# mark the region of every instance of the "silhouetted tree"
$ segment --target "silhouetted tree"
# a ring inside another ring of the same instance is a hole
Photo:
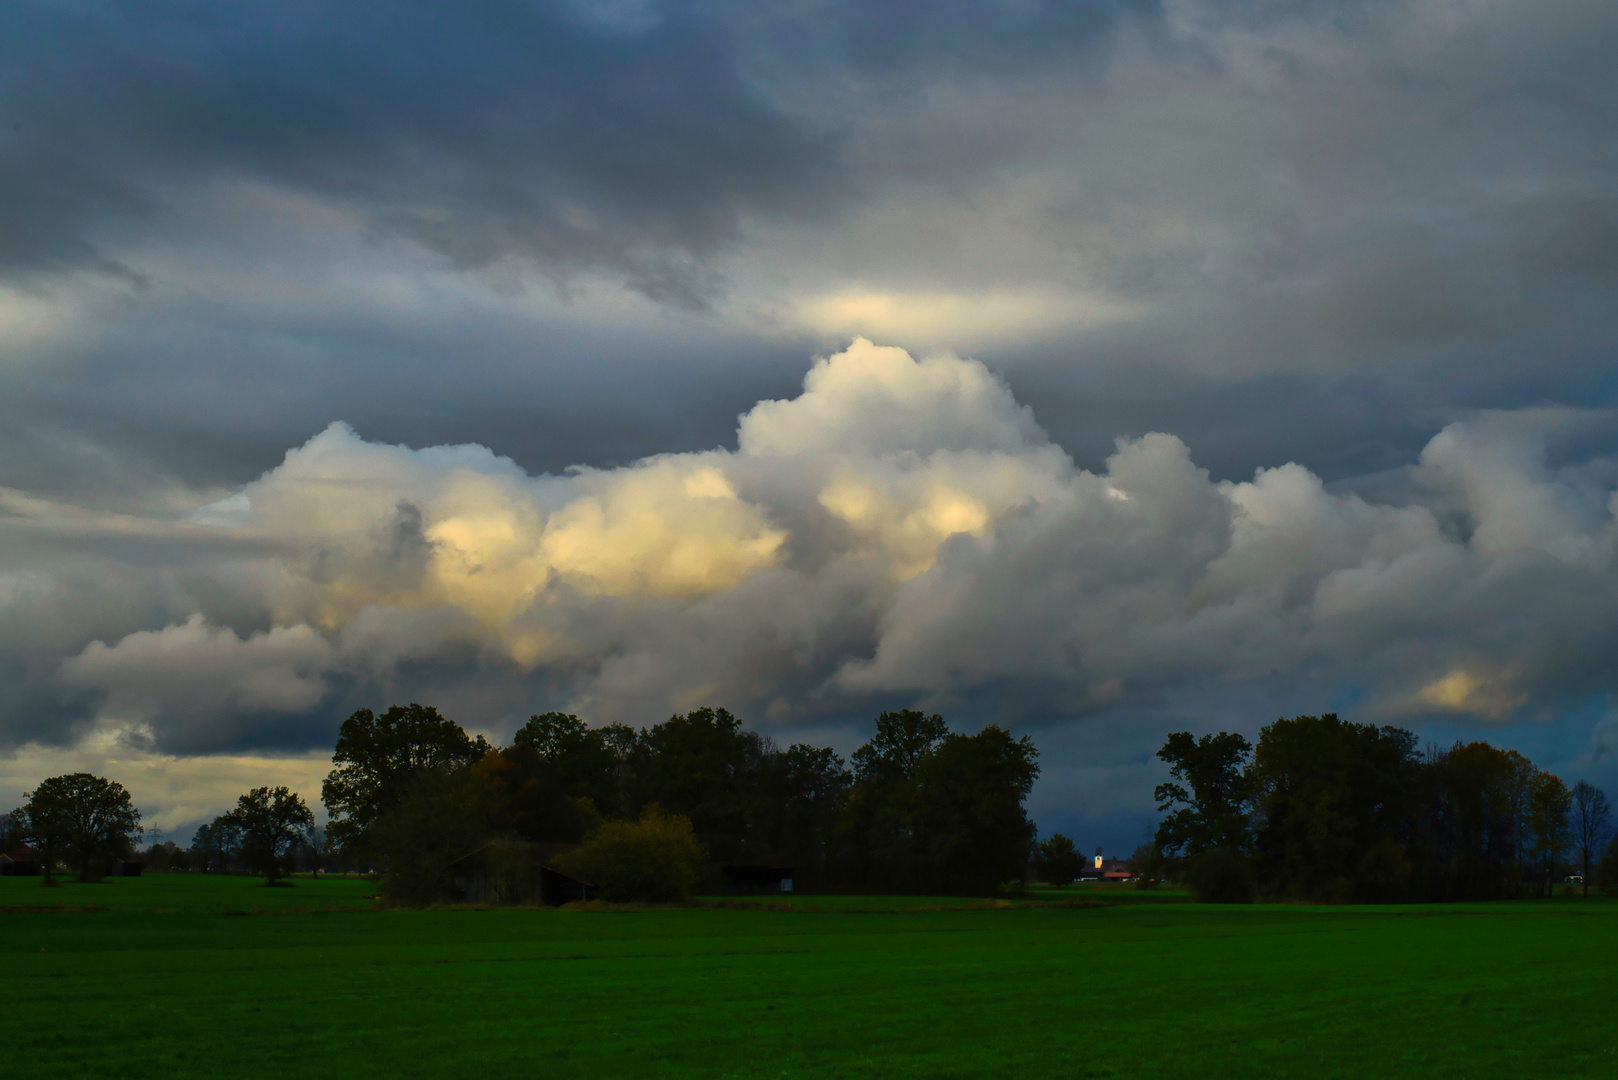
[[[1606,850],[1596,867],[1595,876],[1598,887],[1608,896],[1618,896],[1618,837],[1608,843]]]
[[[1390,900],[1407,896],[1412,886],[1412,868],[1406,859],[1405,842],[1417,808],[1413,787],[1420,765],[1413,735],[1400,729],[1344,722],[1333,714],[1278,720],[1262,729],[1247,778],[1247,789],[1255,810],[1255,847],[1264,879],[1280,893],[1324,900]]]
[[[1138,888],[1150,888],[1155,887],[1162,875],[1163,860],[1154,839],[1136,847],[1128,861],[1131,874]]]
[[[470,774],[490,789],[490,824],[494,832],[528,841],[576,843],[583,838],[587,822],[597,816],[593,811],[586,811],[581,804],[593,807],[593,801],[585,797],[571,798],[552,765],[530,743],[490,752],[470,768]]]
[[[48,885],[50,869],[56,858],[68,854],[80,865],[79,881],[96,881],[101,860],[124,855],[142,832],[139,811],[134,808],[128,792],[119,783],[83,772],[53,777],[41,782],[33,793],[25,793],[24,811],[27,822],[27,838],[40,852]]]
[[[317,825],[311,825],[303,842],[303,846],[309,856],[312,877],[317,879],[323,866],[327,850],[327,840],[325,828]]]
[[[1249,792],[1244,767],[1252,748],[1247,739],[1239,734],[1222,732],[1197,739],[1189,731],[1171,734],[1156,756],[1168,763],[1174,781],[1158,785],[1153,792],[1160,812],[1169,812],[1154,836],[1159,849],[1166,857],[1192,856],[1209,848],[1245,849],[1251,840],[1245,805]]]
[[[1529,786],[1528,805],[1529,826],[1534,845],[1541,895],[1551,895],[1551,883],[1558,860],[1567,847],[1569,839],[1568,821],[1572,800],[1571,794],[1561,780],[1548,772],[1539,771],[1534,774]]]
[[[462,899],[455,883],[455,864],[489,842],[497,834],[493,823],[500,791],[475,775],[471,769],[445,766],[415,772],[399,799],[372,823],[368,844],[383,864],[382,895],[393,904],[424,905]]]
[[[739,859],[750,848],[749,810],[752,797],[751,789],[770,749],[756,733],[742,730],[740,720],[726,710],[703,707],[684,715],[675,715],[645,732],[636,749],[634,801],[638,807],[654,802],[670,813],[690,819],[697,836],[717,861]]]
[[[818,748],[798,744],[768,754],[753,790],[753,817],[758,829],[760,843],[767,855],[787,861],[801,886],[817,887],[825,883],[840,816],[844,808],[853,777],[840,757],[829,748]]]
[[[24,838],[26,817],[19,807],[0,815],[0,852],[8,853],[26,842]]]
[[[285,786],[256,788],[239,797],[237,807],[225,816],[240,833],[242,854],[250,867],[265,875],[267,884],[273,885],[285,869],[285,858],[295,844],[299,843],[313,826],[312,814],[299,796]]]
[[[241,832],[229,815],[219,815],[210,822],[198,827],[193,837],[192,850],[203,873],[215,868],[220,872],[228,872],[241,847]]]
[[[946,723],[939,714],[927,714],[914,710],[903,710],[896,712],[883,712],[877,717],[874,737],[853,753],[852,761],[856,778],[861,780],[882,776],[906,779],[913,779],[922,760],[930,754],[949,733]]]
[[[187,853],[171,840],[160,844],[153,843],[144,854],[144,872],[155,873],[183,871],[188,867]]]
[[[991,724],[974,735],[948,734],[914,766],[916,789],[913,823],[923,887],[932,892],[989,895],[1004,883],[1024,878],[1034,829],[1022,805],[1039,773],[1038,752],[1027,735],[1015,740],[1006,730]]]
[[[1429,899],[1484,899],[1516,894],[1519,878],[1515,793],[1523,760],[1517,752],[1500,750],[1484,742],[1456,743],[1450,750],[1429,752],[1417,789],[1426,809],[1420,822],[1410,824],[1411,860],[1427,864],[1428,885],[1424,891]]]
[[[514,747],[531,749],[547,763],[565,793],[572,798],[589,798],[603,813],[620,814],[624,812],[624,732],[628,733],[631,745],[635,740],[633,730],[621,726],[599,729],[590,728],[575,715],[556,712],[533,715],[513,737]]]
[[[1581,778],[1571,791],[1571,825],[1574,849],[1579,860],[1583,882],[1583,894],[1587,897],[1592,874],[1592,863],[1596,860],[1611,831],[1610,808],[1604,792]]]
[[[475,740],[433,708],[413,703],[407,707],[394,705],[379,717],[368,709],[359,709],[344,722],[332,757],[337,766],[325,779],[321,797],[331,816],[327,830],[328,840],[335,847],[346,848],[363,843],[366,830],[382,814],[395,806],[413,779],[425,769],[463,767],[481,759],[491,748],[481,737]]]
[[[1250,859],[1245,853],[1227,848],[1216,847],[1203,850],[1191,858],[1187,873],[1187,881],[1197,899],[1202,902],[1223,904],[1252,903],[1256,896],[1256,883]]]
[[[1513,819],[1515,876],[1518,893],[1525,878],[1525,867],[1528,862],[1532,831],[1531,795],[1535,778],[1539,771],[1529,759],[1514,751],[1510,751],[1512,768],[1508,781],[1508,798]]]
[[[836,874],[851,887],[887,891],[908,891],[920,888],[925,875],[916,829],[919,796],[917,774],[921,764],[949,734],[941,715],[904,710],[879,714],[873,737],[852,754],[854,781],[837,829]]]
[[[42,869],[42,886],[53,886],[52,873],[69,844],[70,824],[66,816],[58,812],[58,807],[48,799],[36,809],[27,804],[11,813],[18,843],[26,843],[33,848],[34,858]]]
[[[1072,840],[1058,832],[1038,843],[1033,867],[1039,880],[1062,887],[1073,882],[1083,869],[1083,861]]]

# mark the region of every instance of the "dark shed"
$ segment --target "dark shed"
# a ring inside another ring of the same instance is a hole
[[[792,890],[793,868],[788,866],[761,864],[735,864],[723,866],[721,871],[729,892],[783,892]]]
[[[42,872],[31,848],[22,846],[7,854],[0,855],[0,876],[37,876]]]

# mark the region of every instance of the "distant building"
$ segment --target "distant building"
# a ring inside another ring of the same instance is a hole
[[[33,849],[27,846],[22,846],[7,854],[0,854],[0,876],[38,876],[41,871]]]
[[[454,882],[464,902],[503,905],[557,905],[594,898],[599,894],[596,885],[575,878],[549,865],[553,857],[578,846],[570,844],[533,844],[515,841],[491,841],[450,863]]]
[[[1132,873],[1128,862],[1124,860],[1104,858],[1098,850],[1091,864],[1082,870],[1079,879],[1081,881],[1127,881],[1131,879]]]
[[[732,893],[753,892],[792,892],[794,871],[792,867],[776,864],[734,864],[721,867],[727,891]]]

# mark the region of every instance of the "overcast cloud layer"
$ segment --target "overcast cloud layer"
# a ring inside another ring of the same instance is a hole
[[[1285,712],[1323,710],[1515,745],[1568,776],[1615,780],[1610,759],[1618,363],[1618,10],[1608,0],[1085,3],[692,3],[495,0],[472,5],[16,1],[0,12],[0,740],[0,802],[71,759],[147,776],[137,794],[178,825],[220,801],[195,755],[312,776],[348,709],[418,697],[493,735],[542,706],[642,724],[694,704],[726,704],[776,736],[857,744],[876,708],[918,705],[1038,732],[1048,769],[1035,800],[1043,826],[1144,820],[1156,746],[1170,727],[1245,729]]]

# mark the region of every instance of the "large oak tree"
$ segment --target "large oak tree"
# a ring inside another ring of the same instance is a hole
[[[240,832],[242,852],[250,867],[266,875],[267,883],[273,885],[282,872],[285,855],[313,829],[313,816],[301,798],[284,786],[274,788],[260,787],[240,796],[237,807],[225,817]]]
[[[38,850],[45,877],[44,884],[51,884],[50,871],[58,858],[69,857],[79,865],[79,881],[95,881],[105,860],[123,855],[141,834],[140,813],[133,805],[130,795],[120,783],[82,772],[47,778],[33,792],[25,793],[26,802],[21,811],[26,821],[25,836]]]
[[[343,722],[333,756],[336,767],[322,785],[322,800],[331,815],[326,837],[331,847],[350,850],[363,844],[366,832],[383,814],[395,807],[416,778],[428,769],[465,767],[481,759],[491,748],[481,736],[474,741],[459,725],[441,715],[437,709],[413,703],[408,706],[393,706],[379,716],[368,709],[359,709]]]

